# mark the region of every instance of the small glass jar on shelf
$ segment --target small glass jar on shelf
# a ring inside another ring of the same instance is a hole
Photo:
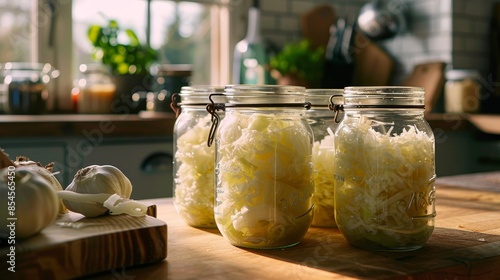
[[[477,70],[469,69],[454,69],[446,71],[446,81],[444,89],[445,112],[450,113],[475,113],[479,112],[481,103],[481,92],[482,88],[479,79],[480,75]]]
[[[115,99],[116,86],[112,83],[108,69],[104,65],[98,64],[82,64],[79,68],[81,76],[76,82],[75,87],[72,92],[73,101],[76,106],[78,113],[89,114],[109,114],[113,112],[112,104]]]

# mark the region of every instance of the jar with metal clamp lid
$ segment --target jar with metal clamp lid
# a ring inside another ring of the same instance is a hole
[[[348,87],[344,89],[343,101],[332,97],[331,106],[336,113],[344,111],[344,116],[335,133],[335,154],[334,165],[335,187],[335,215],[337,226],[350,244],[365,249],[393,251],[405,251],[418,249],[424,245],[433,232],[435,216],[435,142],[432,130],[424,117],[424,89],[413,87]]]
[[[334,216],[334,181],[333,170],[334,148],[334,133],[337,123],[334,119],[334,114],[329,108],[329,100],[332,95],[342,96],[344,89],[306,89],[306,101],[311,103],[311,108],[306,111],[306,116],[312,129],[314,136],[313,152],[314,178],[315,191],[313,197],[314,211],[311,225],[319,227],[336,227]]]
[[[207,141],[211,125],[211,118],[206,109],[211,94],[223,92],[224,87],[214,86],[184,86],[178,95],[181,102],[176,101],[177,95],[172,96],[172,108],[178,116],[174,125],[174,158],[173,162],[174,178],[174,205],[178,213],[187,224],[194,227],[215,228],[214,211],[214,147],[207,146]]]
[[[311,129],[305,117],[305,112],[308,106],[305,100],[305,88],[296,86],[260,85],[235,85],[226,87],[224,94],[226,99],[226,104],[213,104],[207,107],[213,116],[214,126],[212,130],[215,134],[208,141],[215,139],[216,160],[215,175],[216,190],[215,213],[216,224],[225,239],[235,246],[260,249],[289,247],[298,244],[309,228],[312,216],[312,195],[314,191],[312,161],[312,145],[313,137]],[[225,110],[225,114],[218,127],[218,110]]]

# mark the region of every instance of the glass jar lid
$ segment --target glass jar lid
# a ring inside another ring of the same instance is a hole
[[[305,102],[305,87],[297,86],[267,85],[227,85],[224,92],[226,97],[226,101],[231,104],[254,104],[258,106],[277,104],[302,103],[302,107]]]
[[[34,82],[40,81],[44,83],[48,83],[53,78],[57,78],[59,75],[59,71],[53,68],[50,63],[26,62],[7,62],[0,65],[0,76],[4,82],[8,84],[12,81],[21,79],[30,80]]]
[[[344,109],[355,108],[359,109],[366,108],[414,108],[419,109],[424,107],[425,90],[421,87],[386,86],[375,86],[371,87],[347,87],[344,89],[343,104]]]
[[[447,71],[445,75],[447,80],[457,81],[467,79],[477,79],[480,75],[478,70],[472,69],[452,69]]]
[[[343,89],[306,89],[305,93],[306,97],[306,102],[310,103],[312,107],[324,107],[328,108],[328,106],[330,99],[332,95],[339,96],[339,97],[343,95],[344,91]]]
[[[224,99],[221,99],[222,94],[224,91],[224,86],[206,85],[194,85],[192,86],[183,86],[179,94],[180,98],[180,102],[176,105],[206,105],[211,102],[210,99],[210,95],[217,94],[218,98],[215,102],[218,103],[222,103]]]

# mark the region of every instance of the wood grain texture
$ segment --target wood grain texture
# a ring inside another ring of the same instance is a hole
[[[113,216],[106,216],[95,218],[85,218],[79,214],[71,212],[58,218],[56,222],[45,229],[39,234],[25,240],[16,240],[16,272],[8,275],[10,279],[69,279],[106,271],[110,273],[121,268],[157,262],[167,258],[167,226],[165,222],[149,216],[139,217],[133,217],[125,215]],[[7,272],[7,248],[2,246],[0,250],[0,270],[3,274]],[[67,227],[61,227],[61,223],[65,225],[81,226],[81,228]]]
[[[176,213],[171,199],[160,199],[150,201],[158,206],[158,217],[169,224],[169,257],[163,261],[149,266],[129,268],[121,272],[121,276],[137,279],[376,279],[489,279],[499,279],[500,271],[500,184],[496,184],[492,192],[489,185],[486,190],[482,188],[481,181],[474,180],[474,185],[469,187],[437,184],[436,210],[437,214],[435,231],[423,248],[412,252],[378,252],[362,250],[349,245],[337,229],[311,227],[301,243],[291,248],[272,250],[256,250],[244,249],[232,246],[221,236],[217,229],[198,229],[187,226]],[[109,279],[113,277],[112,273],[104,272],[87,279]]]

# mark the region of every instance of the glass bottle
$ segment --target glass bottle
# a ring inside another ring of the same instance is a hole
[[[174,156],[173,165],[174,187],[173,191],[174,197],[174,205],[178,213],[187,224],[194,227],[215,228],[214,213],[214,147],[207,146],[207,141],[211,125],[211,118],[206,109],[210,94],[218,93],[222,94],[224,86],[185,86],[180,89],[180,103],[173,103],[173,108],[178,114],[174,127]]]
[[[306,89],[306,101],[311,103],[311,109],[306,111],[306,116],[312,129],[314,136],[313,152],[314,178],[315,191],[313,197],[314,208],[313,219],[311,225],[319,227],[336,227],[334,216],[334,181],[333,170],[334,148],[334,133],[337,123],[334,118],[334,114],[329,108],[330,96],[342,96],[344,89]]]
[[[435,142],[432,130],[424,117],[424,89],[415,87],[346,87],[344,91],[343,104],[332,99],[332,106],[336,112],[343,110],[345,114],[335,133],[335,154],[334,165],[335,187],[335,215],[337,226],[350,244],[360,248],[391,251],[405,251],[419,249],[428,240],[434,230],[435,208]]]
[[[268,70],[266,70],[266,65],[268,62],[268,50],[266,41],[262,39],[260,28],[260,15],[259,0],[253,0],[253,3],[248,12],[248,24],[245,38],[238,42],[235,47],[233,57],[233,84],[268,84],[272,82],[271,76]]]
[[[112,82],[108,71],[104,65],[96,64],[83,64],[79,67],[82,77],[77,82],[77,86],[79,90],[79,94],[77,104],[77,113],[94,114],[107,114],[112,113],[112,104],[115,97],[116,87]]]
[[[235,246],[260,249],[281,248],[298,244],[309,228],[312,216],[312,196],[314,189],[312,163],[312,132],[305,116],[306,105],[304,92],[305,88],[296,86],[250,85],[226,86],[225,93],[226,100],[224,117],[220,122],[215,138],[216,161],[215,176],[216,193],[215,210],[216,223],[224,238]],[[217,113],[212,111],[215,120]]]

